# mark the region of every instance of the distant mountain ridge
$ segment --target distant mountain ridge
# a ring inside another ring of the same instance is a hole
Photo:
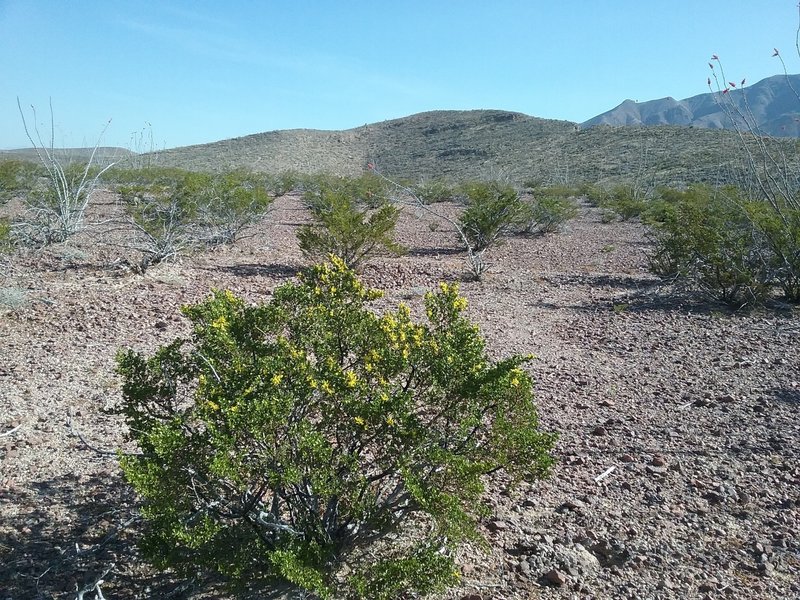
[[[720,92],[711,92],[680,100],[670,97],[642,102],[626,100],[616,107],[581,123],[582,129],[599,125],[620,126],[640,126],[665,125],[688,126],[716,129],[733,129],[734,124],[720,105]],[[733,89],[728,93],[731,99],[742,110],[752,115],[762,134],[778,137],[800,137],[800,75],[775,75],[740,89]]]

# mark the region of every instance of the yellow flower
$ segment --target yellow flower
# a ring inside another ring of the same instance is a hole
[[[467,306],[467,299],[463,297],[457,297],[453,302],[453,308],[459,311],[463,311]]]
[[[211,323],[211,327],[220,331],[224,331],[228,325],[228,319],[223,315],[220,316]]]
[[[279,373],[275,373],[272,377],[271,379],[271,383],[276,386],[280,384],[283,378],[283,374]]]
[[[519,385],[520,382],[518,377],[515,377],[511,379],[510,384],[514,387],[520,386]]]
[[[345,375],[345,383],[348,388],[355,388],[358,382],[358,379],[356,375],[353,371],[347,371]]]
[[[385,420],[386,424],[391,427],[395,425],[396,422],[395,421],[392,416],[387,416]]]
[[[321,387],[322,391],[328,394],[333,394],[333,389],[328,381],[324,381],[321,385]]]
[[[207,405],[210,409],[214,411],[218,411],[220,407],[219,406],[218,404],[211,400],[207,400]]]
[[[363,427],[367,426],[366,425],[365,421],[362,417],[358,416],[354,418],[355,423]]]

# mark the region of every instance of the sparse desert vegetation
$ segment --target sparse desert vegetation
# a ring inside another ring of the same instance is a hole
[[[440,169],[402,166],[413,144],[392,163],[373,148],[363,152],[361,172],[303,170],[303,162],[287,162],[279,169],[253,170],[255,155],[228,153],[214,161],[217,147],[161,153],[166,162],[142,168],[63,163],[63,171],[91,184],[91,195],[79,196],[80,224],[63,235],[37,237],[25,232],[32,208],[54,178],[33,164],[0,161],[1,198],[0,375],[0,584],[10,598],[262,597],[268,591],[287,597],[373,598],[688,597],[775,598],[800,594],[800,471],[798,467],[800,368],[797,357],[800,211],[790,197],[759,198],[758,187],[710,186],[711,166],[694,162],[707,134],[681,130],[569,130],[561,124],[490,111],[409,118],[412,136],[462,135],[437,157]],[[550,153],[537,171],[478,175],[483,135],[501,152],[512,123],[575,142],[583,135],[612,136],[614,152],[632,139],[694,140],[670,148],[674,161],[605,178],[604,165]],[[401,125],[391,121],[375,128],[400,145]],[[342,133],[341,144],[363,142],[367,130]],[[733,185],[746,172],[715,167]],[[731,139],[713,132],[719,149]]]

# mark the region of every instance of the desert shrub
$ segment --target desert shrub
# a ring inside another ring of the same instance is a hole
[[[485,254],[488,249],[501,243],[503,239],[523,228],[530,221],[530,210],[513,187],[496,183],[470,182],[461,186],[460,191],[465,198],[466,206],[456,225],[459,240],[464,244],[468,253],[471,271],[475,279],[480,279],[488,266],[485,261]]]
[[[466,198],[466,207],[459,220],[460,224],[472,247],[476,251],[486,250],[525,225],[529,216],[529,208],[513,187],[494,183],[473,182],[462,185],[461,190]]]
[[[202,241],[208,245],[233,244],[241,237],[244,231],[262,219],[270,209],[273,198],[267,191],[268,184],[264,176],[246,171],[237,170],[211,176],[205,176],[198,184],[199,188],[194,190],[199,214]]]
[[[555,196],[538,196],[527,202],[529,209],[529,216],[524,228],[527,233],[552,233],[560,230],[565,223],[577,216],[578,208],[573,199]]]
[[[389,202],[388,189],[387,184],[384,179],[369,170],[358,177],[335,176],[326,174],[319,174],[309,180],[303,195],[304,202],[311,210],[315,210],[319,207],[325,208],[327,201],[326,196],[337,195],[349,197],[354,204],[361,207],[378,208]]]
[[[83,229],[85,225],[85,216],[90,200],[96,189],[103,172],[112,167],[113,162],[100,169],[95,162],[102,132],[85,165],[69,161],[68,157],[60,156],[55,147],[55,131],[52,102],[50,106],[50,129],[49,144],[44,144],[38,125],[36,110],[31,106],[33,130],[29,130],[27,118],[18,97],[17,104],[25,132],[39,159],[42,175],[40,185],[36,185],[25,197],[26,215],[14,224],[14,237],[23,244],[38,246],[62,242]]]
[[[15,197],[24,196],[35,186],[37,177],[41,173],[35,164],[26,161],[12,160],[0,160],[0,204],[4,204]]]
[[[453,284],[425,296],[428,324],[414,323],[406,306],[380,315],[367,305],[382,294],[365,288],[339,258],[313,267],[294,282],[279,287],[269,303],[251,307],[229,292],[215,292],[209,300],[183,309],[193,326],[192,340],[177,340],[147,357],[132,351],[120,351],[117,368],[123,379],[123,399],[119,410],[141,452],[122,459],[124,474],[144,500],[143,513],[150,524],[141,545],[146,556],[157,565],[193,577],[200,571],[219,574],[232,583],[252,586],[286,583],[306,591],[311,597],[394,598],[432,591],[455,581],[453,552],[464,540],[476,540],[485,475],[504,470],[513,482],[547,475],[554,435],[539,431],[530,378],[521,367],[528,358],[516,356],[495,363],[488,357],[483,339],[463,315],[466,302]]]
[[[597,205],[610,211],[624,221],[640,216],[648,208],[648,200],[634,186],[626,185],[618,185],[604,194],[597,196],[595,201]]]
[[[561,184],[554,184],[546,185],[538,180],[527,180],[524,185],[532,195],[546,196],[566,199],[576,197],[581,195],[579,187]]]
[[[770,202],[764,201],[746,203],[747,213],[758,235],[765,247],[764,256],[774,282],[783,292],[785,298],[792,302],[800,302],[800,207],[783,205],[777,210]]]
[[[0,287],[0,308],[11,310],[16,310],[22,308],[27,302],[27,292],[23,289],[16,287]]]
[[[269,210],[272,200],[267,191],[267,183],[262,176],[244,171],[236,171],[214,174],[158,167],[113,173],[132,183],[118,185],[117,189],[123,201],[128,223],[133,227],[135,234],[134,248],[143,255],[139,267],[145,271],[149,266],[177,256],[195,247],[205,245],[234,244],[247,228],[259,221]]]
[[[649,258],[651,270],[660,275],[684,279],[714,298],[736,307],[761,303],[769,291],[771,275],[762,238],[752,225],[743,201],[734,189],[719,191],[703,186],[693,186],[685,190],[663,190],[659,201],[648,211],[648,221],[655,227],[655,244]]]
[[[103,182],[110,186],[127,187],[141,185],[168,185],[181,180],[191,172],[175,167],[169,167],[152,165],[139,168],[128,168],[119,166],[115,166],[107,170],[103,175]]]
[[[411,188],[416,197],[425,205],[448,201],[453,199],[456,194],[454,188],[445,181],[440,179],[434,179],[421,182],[411,187]]]
[[[297,172],[292,170],[288,170],[275,175],[266,175],[267,187],[268,192],[275,197],[283,196],[303,187],[303,176]]]
[[[13,249],[13,243],[11,221],[7,218],[0,218],[0,256],[9,252]]]
[[[311,205],[315,223],[301,227],[297,234],[301,251],[312,260],[317,260],[331,254],[341,258],[348,267],[356,268],[365,260],[381,252],[399,254],[403,252],[403,247],[394,240],[393,235],[399,215],[399,208],[387,203],[374,210],[359,205],[357,201],[345,191],[335,191],[324,189],[315,198]]]
[[[176,257],[198,244],[197,223],[199,214],[197,196],[202,186],[208,183],[207,176],[187,172],[179,179],[159,179],[155,182],[125,186],[119,188],[128,224],[133,228],[134,235],[129,247],[142,255],[137,268],[143,273],[151,266]]]
[[[85,215],[91,197],[97,187],[100,170],[90,164],[71,163],[63,165],[54,157],[42,177],[34,177],[34,182],[23,198],[26,213],[14,222],[14,236],[20,243],[31,246],[41,246],[62,242],[83,229],[85,225]]]

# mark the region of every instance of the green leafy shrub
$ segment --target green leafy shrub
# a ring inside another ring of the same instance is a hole
[[[143,553],[156,565],[191,577],[203,572],[221,575],[233,585],[255,586],[287,583],[317,598],[397,598],[434,591],[455,582],[454,551],[465,540],[477,540],[485,475],[503,471],[514,481],[539,479],[549,472],[554,435],[539,430],[530,378],[521,367],[528,358],[517,356],[498,362],[490,360],[479,332],[463,315],[466,302],[453,284],[425,296],[428,324],[415,324],[406,305],[381,315],[367,306],[381,293],[366,289],[342,261],[334,257],[331,264],[311,267],[297,282],[280,286],[268,304],[250,306],[229,292],[216,292],[206,302],[183,309],[193,326],[192,340],[179,339],[147,357],[132,351],[120,351],[117,368],[123,380],[123,400],[119,410],[142,453],[123,457],[124,474],[144,500],[142,512],[149,524],[142,542]]]
[[[503,238],[512,234],[526,225],[529,215],[528,207],[513,187],[494,183],[472,182],[462,186],[461,190],[466,198],[466,208],[458,221],[474,250],[481,251],[501,242]]]
[[[765,201],[748,202],[746,208],[750,219],[766,249],[766,259],[775,283],[780,287],[786,299],[792,302],[800,302],[800,207],[783,204],[778,206]]]
[[[455,197],[456,191],[447,182],[440,179],[434,179],[421,182],[413,186],[411,189],[416,197],[425,205],[449,201]]]
[[[717,299],[736,307],[761,303],[769,291],[771,283],[771,275],[762,236],[757,235],[745,208],[745,203],[734,189],[719,191],[703,186],[693,186],[685,190],[665,190],[647,213],[647,220],[655,227],[655,245],[649,259],[651,271],[662,276],[682,278]]]
[[[345,191],[334,191],[325,189],[320,192],[312,204],[312,213],[316,222],[311,225],[306,225],[299,229],[297,235],[300,247],[304,255],[314,260],[318,260],[330,254],[340,257],[349,268],[356,268],[365,260],[380,252],[384,251],[394,254],[401,254],[405,249],[394,240],[393,236],[399,213],[397,207],[387,203],[374,210],[361,206]]]
[[[203,229],[202,239],[207,245],[234,244],[244,231],[262,219],[269,211],[273,198],[267,191],[267,181],[263,176],[245,171],[238,170],[211,176],[206,176],[195,193],[199,209],[200,224]]]
[[[103,180],[107,185],[125,187],[131,186],[157,184],[158,185],[169,185],[175,182],[179,181],[188,176],[191,172],[180,168],[151,165],[139,168],[128,168],[115,166],[107,170],[103,175]]]
[[[10,200],[18,196],[24,196],[32,190],[36,183],[36,179],[41,170],[35,164],[25,161],[0,159],[0,204],[5,204]]]
[[[303,176],[295,171],[289,170],[278,174],[267,176],[267,188],[272,196],[279,197],[288,194],[300,188],[303,184]]]
[[[136,240],[133,247],[142,253],[141,267],[143,271],[151,265],[176,256],[196,246],[204,245],[234,244],[245,229],[253,225],[267,213],[273,198],[267,193],[267,182],[262,176],[244,171],[234,171],[218,174],[194,172],[158,167],[142,169],[119,170],[112,174],[117,180],[130,182],[117,188],[124,202],[128,222],[134,227]]]
[[[577,217],[578,209],[574,199],[556,196],[539,196],[528,202],[529,210],[529,218],[524,230],[529,233],[553,233],[560,230],[566,222]]]
[[[576,197],[581,195],[581,188],[573,186],[560,184],[545,185],[536,180],[530,180],[524,183],[530,194],[541,196],[546,196],[566,199]]]
[[[350,177],[326,175],[322,174],[312,178],[307,183],[303,197],[305,203],[312,211],[320,208],[325,209],[329,201],[325,198],[332,195],[347,196],[357,207],[380,208],[389,202],[388,187],[384,179],[370,170],[357,177]]]
[[[10,251],[13,245],[10,220],[6,218],[0,218],[0,254]]]
[[[600,194],[594,198],[597,205],[610,211],[624,221],[640,216],[648,208],[648,200],[634,186],[626,185],[619,185],[604,194]]]
[[[461,190],[466,200],[466,206],[457,223],[457,230],[460,240],[465,245],[469,255],[471,271],[475,278],[479,279],[486,270],[485,253],[488,249],[501,243],[503,239],[525,227],[530,219],[530,209],[522,200],[516,190],[510,186],[494,183],[473,182],[462,185]]]
[[[204,186],[209,184],[209,176],[184,172],[178,178],[159,177],[150,182],[123,186],[118,190],[123,200],[127,221],[133,229],[133,240],[129,247],[142,255],[137,267],[142,273],[151,266],[176,257],[198,244],[197,225],[199,211],[197,197]]]

